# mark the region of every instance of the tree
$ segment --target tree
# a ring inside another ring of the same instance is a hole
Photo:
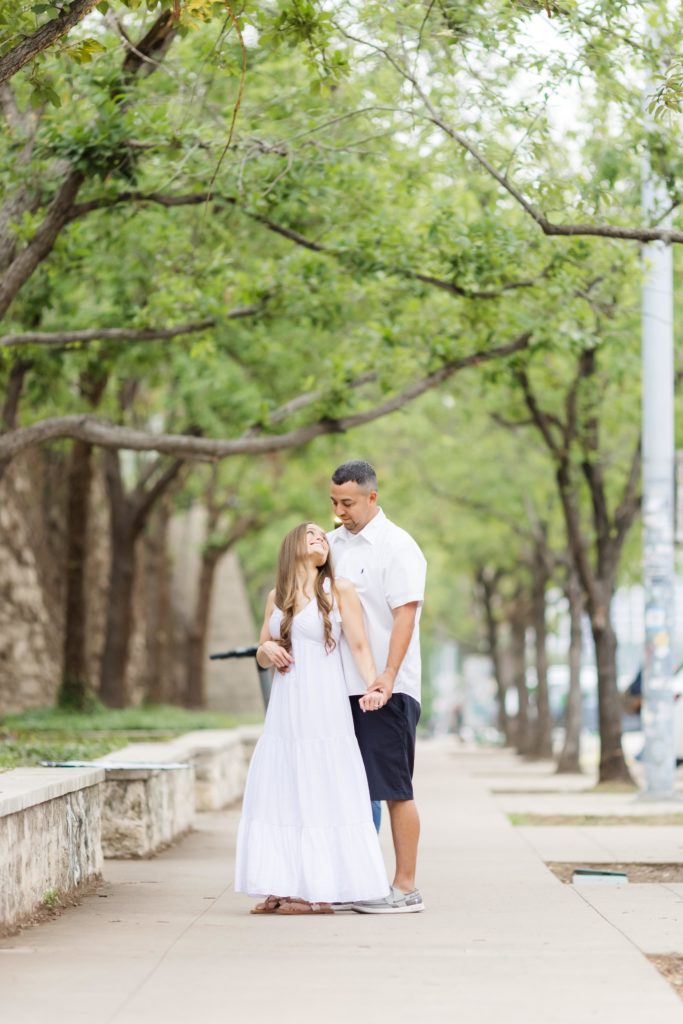
[[[67,471],[68,504],[67,508],[66,583],[64,638],[64,658],[58,702],[60,706],[82,710],[86,709],[90,696],[87,682],[86,663],[87,598],[86,587],[87,550],[89,533],[93,467],[93,446],[77,440],[72,446]],[[82,373],[79,382],[81,393],[91,406],[96,407],[102,398],[107,382],[107,374],[100,368],[91,367]]]
[[[581,662],[582,635],[581,623],[584,606],[584,597],[576,568],[570,563],[566,570],[565,590],[570,618],[570,639],[568,653],[569,683],[565,707],[564,724],[565,731],[563,747],[558,760],[557,773],[577,773],[582,771],[580,746],[582,719]]]
[[[205,706],[205,687],[208,629],[215,574],[220,561],[240,540],[262,528],[275,511],[274,490],[283,467],[280,459],[274,456],[266,467],[259,463],[258,468],[238,463],[225,467],[215,466],[211,468],[206,485],[201,493],[201,503],[207,512],[206,539],[202,549],[194,612],[189,631],[185,698],[188,707],[201,708]]]
[[[600,781],[622,780],[631,781],[621,747],[621,707],[616,674],[616,639],[610,614],[624,543],[640,509],[639,477],[640,459],[639,439],[631,440],[632,453],[626,460],[626,472],[617,497],[611,500],[613,486],[608,479],[609,458],[603,449],[600,434],[601,409],[605,408],[603,390],[607,382],[598,378],[598,355],[605,355],[605,346],[593,339],[575,355],[573,378],[563,394],[563,414],[557,412],[557,389],[551,407],[540,397],[529,366],[520,365],[516,373],[517,383],[533,425],[542,438],[555,464],[556,483],[566,526],[570,557],[582,584],[596,649],[601,743]],[[589,501],[589,511],[583,511],[583,489],[585,485]]]
[[[105,476],[109,501],[111,555],[107,605],[105,644],[102,658],[99,694],[103,702],[112,707],[126,707],[128,700],[125,687],[129,645],[132,628],[132,599],[136,568],[136,545],[156,503],[166,492],[183,468],[183,460],[175,460],[168,464],[162,459],[155,460],[142,471],[132,491],[125,491],[118,452],[108,451],[105,456]]]
[[[505,739],[506,745],[510,743],[512,733],[506,706],[506,697],[507,681],[503,665],[500,614],[499,608],[500,602],[499,590],[503,574],[500,570],[492,570],[490,566],[480,565],[475,568],[475,581],[477,589],[477,595],[484,613],[487,646],[492,665],[497,688],[498,712],[498,728]],[[515,732],[517,736],[521,728],[526,728],[526,721],[522,727],[522,714],[526,712],[526,705],[520,705]],[[524,687],[526,693],[526,681]]]

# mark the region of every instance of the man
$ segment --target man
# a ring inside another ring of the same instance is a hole
[[[401,913],[421,911],[425,907],[415,881],[416,864],[420,825],[412,787],[416,727],[420,713],[420,689],[421,673],[418,623],[424,596],[426,562],[419,547],[409,534],[388,520],[377,503],[377,479],[373,467],[365,461],[351,461],[339,466],[332,476],[331,497],[334,512],[342,525],[328,535],[335,574],[355,583],[364,611],[368,637],[379,675],[370,689],[365,687],[342,635],[341,652],[357,737],[365,765],[372,801],[386,801],[389,809],[397,868],[389,898],[352,905],[355,911],[367,913]]]

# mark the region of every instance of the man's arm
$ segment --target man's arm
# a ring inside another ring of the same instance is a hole
[[[386,666],[368,690],[368,692],[381,691],[385,702],[391,697],[396,677],[407,652],[414,630],[417,612],[420,602],[414,601],[392,609],[393,623]]]

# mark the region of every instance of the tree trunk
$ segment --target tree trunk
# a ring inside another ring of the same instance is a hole
[[[66,552],[66,604],[64,635],[64,663],[62,680],[58,697],[58,706],[84,710],[88,700],[86,656],[86,603],[85,578],[92,469],[92,445],[77,441],[73,445],[68,471],[68,500]]]
[[[598,679],[598,694],[600,745],[599,782],[619,781],[634,784],[624,758],[621,740],[622,730],[622,705],[617,685],[616,658],[617,640],[610,621],[611,594],[600,615],[592,615],[591,623],[596,652]]]
[[[18,360],[12,365],[9,374],[6,392],[0,417],[0,431],[11,430],[16,427],[19,408],[25,382],[25,377],[33,364],[28,360]],[[12,459],[10,458],[2,458],[0,462],[0,481]]]
[[[163,500],[145,542],[148,554],[147,577],[148,582],[146,599],[148,611],[147,628],[147,680],[145,690],[145,700],[151,704],[172,703],[175,698],[173,679],[174,638],[170,571],[167,550],[167,534],[171,506]]]
[[[498,716],[498,728],[505,738],[506,745],[510,745],[511,737],[511,729],[505,702],[506,684],[500,648],[499,624],[494,607],[494,602],[496,585],[495,576],[491,576],[485,568],[480,568],[477,572],[476,577],[479,588],[479,596],[484,609],[488,652],[492,662],[497,692]]]
[[[126,518],[121,522],[117,521],[112,505],[111,551],[111,564],[107,603],[106,635],[101,668],[100,689],[100,698],[109,707],[121,708],[127,706],[126,671],[130,639],[132,631],[132,604],[135,573],[135,533]]]
[[[537,683],[536,696],[537,717],[530,752],[531,756],[539,758],[551,758],[553,753],[552,748],[552,727],[548,687],[546,639],[547,639],[546,620],[546,589],[548,576],[545,568],[537,563],[534,568],[534,577],[531,610],[535,641],[535,655]]]
[[[203,553],[199,574],[197,598],[193,622],[188,636],[187,678],[185,699],[187,707],[198,709],[205,707],[206,698],[205,689],[207,636],[212,593],[216,567],[223,552],[222,549],[211,548]]]
[[[126,672],[130,639],[132,631],[132,605],[136,563],[136,544],[156,504],[165,494],[185,464],[178,459],[167,466],[163,473],[156,475],[161,467],[161,459],[144,474],[131,494],[125,494],[118,452],[105,450],[105,474],[110,511],[111,561],[105,645],[100,673],[100,697],[111,707],[122,707],[126,705],[128,695],[126,691]],[[155,483],[150,483],[156,474]]]
[[[525,654],[527,617],[522,609],[516,608],[509,620],[511,633],[510,655],[511,657],[513,681],[518,695],[518,708],[515,741],[516,750],[521,755],[528,754],[532,739],[529,712],[529,699],[526,684],[526,661]]]
[[[581,651],[582,647],[581,620],[583,608],[583,594],[575,569],[571,569],[566,588],[570,614],[570,639],[568,655],[569,673],[569,685],[564,720],[565,734],[563,748],[558,760],[557,773],[581,773],[580,754],[580,741],[582,721],[582,698],[580,677],[581,669]]]

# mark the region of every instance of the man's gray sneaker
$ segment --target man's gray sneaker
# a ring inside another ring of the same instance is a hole
[[[383,899],[357,902],[352,905],[352,909],[357,913],[376,914],[407,913],[424,911],[425,906],[420,893],[417,889],[405,894],[392,885],[390,894]]]

